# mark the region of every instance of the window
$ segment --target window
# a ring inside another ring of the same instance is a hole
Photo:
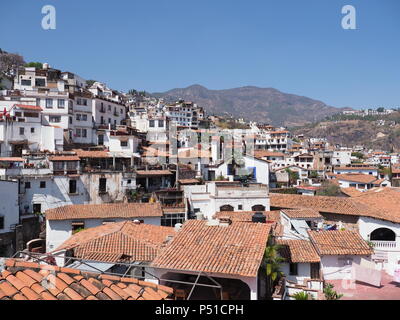
[[[73,221],[71,224],[72,234],[74,234],[78,232],[83,230],[85,227],[84,222],[82,221]]]
[[[150,127],[154,127],[155,126],[154,121],[155,120],[151,120],[150,119],[149,124]]]
[[[164,214],[161,218],[161,225],[164,226],[174,227],[177,223],[183,223],[185,220],[185,214],[183,213],[179,213],[177,214]]]
[[[16,117],[21,117],[22,116],[22,112],[16,111],[15,114]]]
[[[99,135],[98,138],[98,145],[103,145],[104,143],[104,135]]]
[[[83,105],[86,106],[87,106],[87,99],[83,99],[82,102]]]
[[[22,127],[19,128],[19,133],[20,135],[24,135],[24,128]]]
[[[100,178],[99,181],[99,193],[106,193],[106,187],[107,179],[105,178]]]
[[[35,86],[38,87],[44,87],[46,86],[46,82],[44,78],[37,78],[39,79],[35,79]]]
[[[31,133],[34,133],[35,132],[35,128],[32,127],[31,129]]]
[[[76,137],[81,137],[81,129],[77,128],[76,131]]]
[[[31,80],[21,79],[21,85],[24,86],[31,86]]]
[[[49,116],[49,122],[58,123],[62,122],[61,121],[61,116]]]
[[[131,184],[131,179],[128,179],[127,182],[127,184]]]
[[[65,100],[61,99],[58,99],[58,108],[62,109],[63,108],[65,107]]]
[[[35,203],[37,204],[33,204],[33,213],[41,213],[41,204],[39,204]]]
[[[77,181],[75,180],[69,180],[69,193],[72,194],[76,194],[77,192]]]
[[[82,102],[81,98],[77,98],[77,104],[80,105],[82,104]]]
[[[111,118],[108,118],[108,123],[111,124]]]
[[[73,120],[73,118],[71,117],[69,117],[69,124],[72,124]]]
[[[0,216],[0,229],[4,229],[4,217],[2,216]]]
[[[241,205],[238,205],[238,210],[243,210],[243,205],[239,204]]]
[[[76,114],[76,120],[79,121],[80,121],[81,117],[81,114]]]
[[[31,187],[31,183],[29,182],[25,182],[25,189],[30,189]]]
[[[87,114],[82,114],[82,121],[87,121]]]
[[[40,106],[41,100],[40,98],[36,98],[36,106]]]
[[[53,162],[53,171],[64,171],[64,162],[60,161],[57,161]]]
[[[87,136],[87,129],[82,129],[82,137],[86,138]]]
[[[123,147],[127,147],[128,145],[128,141],[120,141],[120,146]]]
[[[52,108],[53,106],[53,99],[46,99],[46,108]]]
[[[39,118],[39,114],[36,112],[24,112],[24,116],[26,117],[35,118]]]
[[[46,188],[46,182],[44,181],[40,181],[40,188]]]
[[[163,120],[159,120],[158,123],[158,127],[164,127],[164,121]]]
[[[108,111],[111,111],[111,105],[108,105]]]
[[[298,275],[298,264],[296,263],[290,263],[290,272],[289,270],[290,275]]]

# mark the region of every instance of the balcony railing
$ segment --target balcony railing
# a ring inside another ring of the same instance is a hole
[[[374,247],[374,248],[385,249],[393,249],[397,248],[397,244],[396,241],[382,241],[374,240],[376,241],[371,241]]]

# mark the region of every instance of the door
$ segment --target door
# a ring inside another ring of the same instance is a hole
[[[311,279],[320,279],[320,263],[311,263],[310,266],[310,271]]]

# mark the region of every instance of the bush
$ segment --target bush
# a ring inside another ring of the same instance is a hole
[[[293,296],[295,299],[296,300],[312,300],[312,296],[307,293],[303,291],[300,291],[293,295]]]
[[[325,298],[328,300],[339,300],[342,296],[343,298],[343,294],[339,294],[335,291],[333,290],[334,286],[335,285],[330,284],[326,284],[325,288],[323,290],[324,295],[325,293]]]

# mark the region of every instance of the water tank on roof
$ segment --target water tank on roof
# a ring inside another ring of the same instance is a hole
[[[252,217],[252,222],[257,223],[266,223],[266,216],[261,212],[256,212]]]

